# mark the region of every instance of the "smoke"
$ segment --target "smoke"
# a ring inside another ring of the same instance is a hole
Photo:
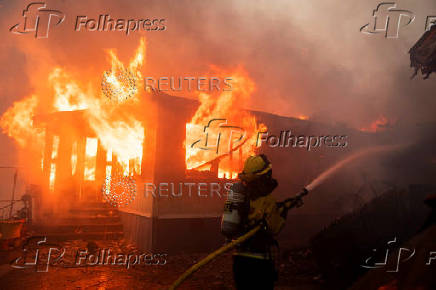
[[[417,17],[413,23],[401,29],[399,39],[387,39],[380,35],[366,35],[359,32],[359,28],[370,21],[371,16],[379,1],[361,1],[319,0],[297,1],[281,0],[271,1],[231,0],[217,1],[164,1],[122,1],[99,1],[46,1],[47,7],[65,12],[65,22],[51,30],[48,39],[36,39],[31,35],[16,35],[9,32],[9,28],[22,20],[22,11],[29,1],[1,1],[0,20],[2,44],[0,48],[2,65],[1,69],[0,90],[1,96],[0,115],[15,101],[35,91],[43,92],[48,99],[52,92],[47,87],[47,77],[54,66],[61,66],[74,75],[98,88],[103,71],[110,67],[105,50],[113,48],[124,62],[128,59],[138,44],[140,36],[146,35],[148,47],[143,76],[200,76],[209,72],[211,64],[229,68],[243,65],[256,84],[256,90],[250,103],[244,104],[248,108],[288,116],[307,115],[314,119],[330,123],[341,122],[355,128],[364,127],[382,115],[411,125],[417,122],[435,121],[434,110],[436,100],[432,94],[436,88],[435,75],[425,82],[419,77],[411,81],[408,50],[424,32],[425,18],[430,15],[436,15],[436,4],[433,0],[419,1],[396,1],[398,8],[413,11]],[[97,19],[100,14],[108,14],[113,18],[165,18],[167,30],[157,32],[134,32],[127,36],[122,32],[98,32],[74,31],[76,16],[81,15]],[[1,163],[11,157],[4,157],[9,150],[1,146]],[[38,111],[48,111],[43,102]]]

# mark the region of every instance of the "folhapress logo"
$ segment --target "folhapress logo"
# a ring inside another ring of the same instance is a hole
[[[385,38],[398,38],[401,25],[403,18],[407,18],[406,23],[402,26],[406,26],[413,22],[415,18],[415,16],[413,12],[406,10],[396,9],[396,3],[392,2],[387,2],[383,3],[380,3],[377,7],[373,12],[371,22],[361,27],[360,30],[363,33],[368,34],[385,33]]]
[[[51,26],[56,26],[62,23],[65,18],[65,14],[57,10],[47,9],[45,3],[41,2],[31,2],[23,11],[23,21],[15,25],[10,28],[10,32],[17,34],[23,34],[34,33],[34,38],[47,38]]]

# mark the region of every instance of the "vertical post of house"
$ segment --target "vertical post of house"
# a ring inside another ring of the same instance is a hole
[[[97,187],[96,194],[97,194],[96,199],[97,201],[101,201],[101,189],[106,177],[105,175],[106,171],[106,158],[107,152],[103,147],[101,144],[100,140],[98,140],[97,154],[96,159],[96,167],[95,182]]]
[[[77,169],[76,169],[78,188],[78,199],[81,200],[83,199],[83,195],[84,175],[85,160],[86,140],[86,136],[82,135],[83,136],[78,136],[77,145]]]
[[[44,190],[45,194],[47,192],[49,188],[50,178],[51,156],[53,145],[53,134],[49,127],[47,125],[46,129],[45,140],[45,144],[43,162],[43,166]]]
[[[57,194],[54,196],[56,205],[68,204],[72,201],[72,197],[73,193],[71,188],[72,182],[71,156],[72,150],[72,144],[70,135],[66,132],[62,132],[59,136],[59,144],[57,157],[55,161],[56,165],[55,186]],[[63,200],[67,199],[67,203],[63,202],[60,202],[61,198]]]

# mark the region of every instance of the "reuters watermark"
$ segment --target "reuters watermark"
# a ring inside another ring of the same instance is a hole
[[[172,198],[192,197],[209,198],[216,197],[221,198],[226,197],[233,183],[205,182],[196,183],[192,182],[181,182],[177,183],[171,182],[163,182],[158,184],[150,183],[144,183],[144,193],[145,197]]]
[[[180,76],[162,77],[157,78],[151,77],[144,77],[144,86],[145,90],[150,89],[154,91],[194,91],[192,90],[208,92],[219,91],[232,91],[232,78],[230,77],[223,78],[215,77],[200,77],[186,76],[184,77]]]
[[[304,135],[293,135],[291,130],[285,130],[281,131],[279,135],[273,134],[269,132],[257,132],[256,146],[260,147],[264,144],[269,147],[274,148],[305,148],[308,152],[315,148],[327,147],[330,148],[344,148],[348,146],[348,135],[322,135],[316,136],[312,135],[308,136]]]

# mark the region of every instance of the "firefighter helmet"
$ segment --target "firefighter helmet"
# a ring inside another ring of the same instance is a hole
[[[239,174],[239,178],[244,181],[249,182],[255,180],[264,175],[271,172],[272,168],[272,164],[264,154],[259,154],[261,155],[257,155],[248,157],[244,164],[243,172]]]

